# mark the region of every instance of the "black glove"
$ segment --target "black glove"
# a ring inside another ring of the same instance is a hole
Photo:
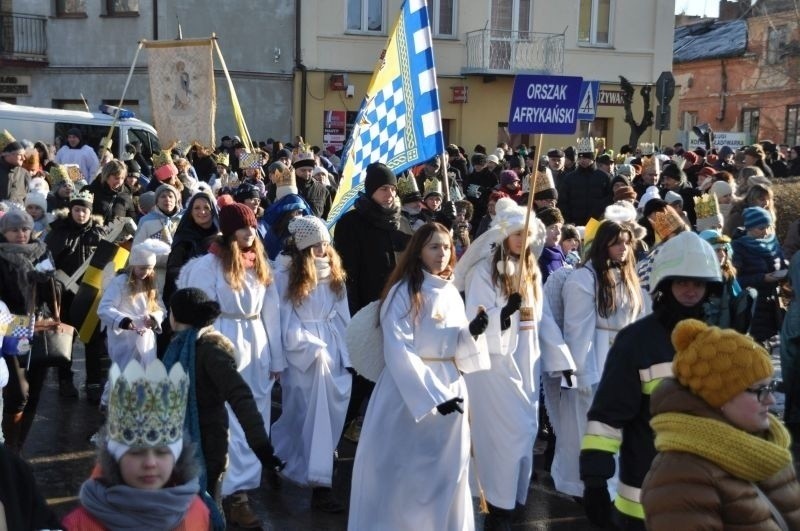
[[[469,323],[469,331],[472,336],[476,337],[484,333],[488,327],[489,319],[488,315],[484,309],[480,308],[478,313],[476,317]]]
[[[264,468],[270,471],[278,472],[285,467],[286,463],[274,454],[274,450],[271,444],[267,442],[267,445],[254,450],[254,452]]]
[[[606,481],[599,480],[587,481],[585,479],[584,484],[583,502],[584,510],[588,520],[595,525],[601,527],[606,527],[610,524],[612,503],[608,491]]]
[[[352,367],[345,367],[346,371],[355,377],[357,375],[357,371]]]
[[[516,292],[509,295],[507,303],[501,310],[500,314],[501,324],[501,330],[506,330],[511,326],[510,317],[520,309],[522,301],[522,295]]]
[[[561,372],[563,376],[570,388],[574,387],[574,378],[573,380],[574,371],[572,370],[565,370]]]
[[[449,221],[455,220],[457,214],[456,209],[455,203],[452,201],[446,201],[442,203],[440,212],[443,218]]]
[[[29,283],[42,283],[47,282],[51,279],[55,277],[55,270],[42,271],[32,270],[27,272],[26,277]]]
[[[436,406],[436,408],[441,415],[447,415],[456,411],[463,414],[463,410],[458,404],[463,402],[463,398],[457,397],[446,401]]]
[[[123,330],[129,330],[133,329],[133,322],[131,318],[126,317],[121,320],[119,324],[119,328]]]

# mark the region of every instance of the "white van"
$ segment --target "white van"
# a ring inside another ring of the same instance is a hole
[[[90,112],[22,106],[0,102],[0,131],[7,130],[18,140],[41,141],[48,144],[53,144],[56,137],[60,137],[65,143],[68,129],[77,128],[81,130],[84,142],[97,151],[101,140],[106,136],[113,121],[115,107],[108,105],[101,105],[102,112]],[[150,160],[153,152],[160,150],[156,131],[151,125],[136,118],[131,111],[120,109],[120,117],[114,130],[112,149],[116,158],[120,158],[126,144],[138,141],[141,145],[141,151],[146,159]]]

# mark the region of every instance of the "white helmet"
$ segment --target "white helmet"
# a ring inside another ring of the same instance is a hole
[[[654,258],[650,275],[650,291],[653,295],[664,280],[679,278],[690,278],[710,282],[723,282],[719,264],[714,250],[710,244],[691,231],[686,231],[678,234],[662,244],[661,248]]]

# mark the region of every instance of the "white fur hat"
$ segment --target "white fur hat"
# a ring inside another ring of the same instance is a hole
[[[606,207],[603,217],[604,219],[614,221],[618,223],[635,222],[637,217],[636,208],[630,203],[626,201],[619,201]]]
[[[508,198],[500,198],[496,204],[496,214],[489,229],[470,244],[463,256],[458,260],[454,273],[454,284],[460,291],[464,291],[472,270],[482,259],[490,257],[498,244],[504,240],[511,234],[524,229],[526,212],[526,208],[518,205],[512,200]],[[546,234],[546,230],[543,223],[531,212],[529,224],[530,237],[529,245],[534,256],[537,260],[543,250]]]
[[[165,256],[169,254],[171,249],[170,245],[164,242],[152,238],[148,238],[132,247],[128,264],[134,266],[146,266],[155,267],[158,256]]]
[[[26,196],[24,202],[25,206],[33,205],[38,206],[44,211],[47,212],[47,195],[45,192],[37,191],[30,191]]]
[[[50,187],[48,183],[44,178],[40,177],[35,177],[30,180],[28,187],[28,192],[41,192],[45,194],[45,195],[50,192]]]
[[[294,238],[295,244],[300,251],[317,244],[321,242],[330,242],[331,240],[329,231],[321,219],[314,216],[309,215],[305,216],[299,216],[292,219],[288,225],[288,229]]]
[[[644,211],[645,205],[652,199],[660,199],[659,189],[655,186],[651,186],[646,189],[639,202],[638,207],[641,211]]]

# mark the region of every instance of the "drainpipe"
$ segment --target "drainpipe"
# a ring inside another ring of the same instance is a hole
[[[158,0],[153,0],[153,40],[158,40]]]
[[[306,136],[305,129],[306,123],[307,103],[306,99],[308,79],[307,78],[307,67],[302,63],[301,50],[301,26],[302,0],[296,0],[295,19],[295,68],[301,72],[301,79],[300,118],[300,127],[299,133],[305,140]]]

